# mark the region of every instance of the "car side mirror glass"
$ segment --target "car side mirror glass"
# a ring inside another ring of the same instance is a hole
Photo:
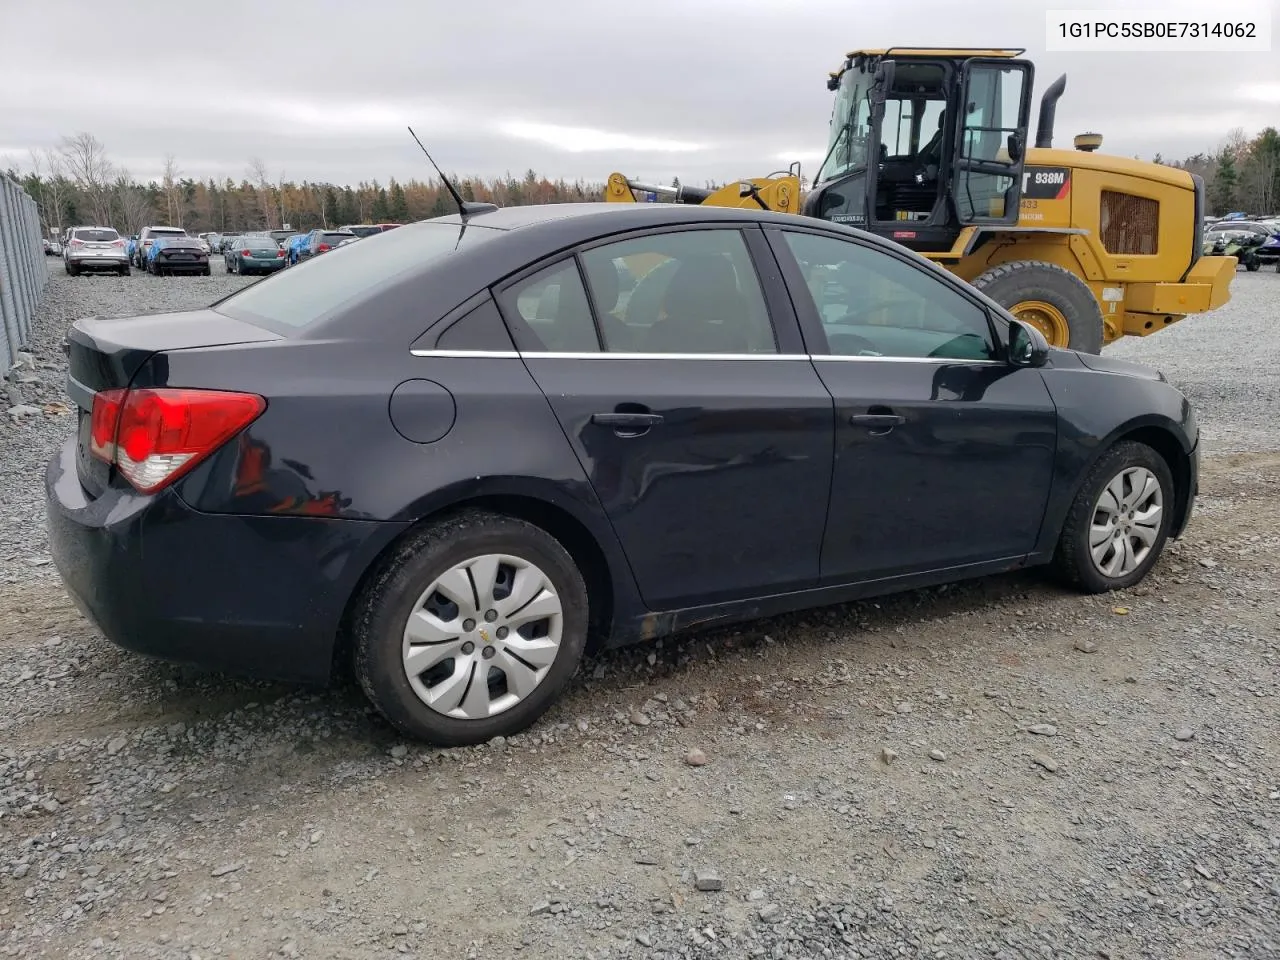
[[[1047,362],[1049,354],[1049,344],[1040,332],[1033,327],[1014,319],[1009,326],[1008,351],[1009,360],[1013,365],[1029,367],[1041,367]]]

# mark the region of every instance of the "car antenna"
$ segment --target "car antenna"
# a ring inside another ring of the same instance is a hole
[[[440,177],[441,180],[458,206],[461,217],[465,220],[468,215],[493,211],[499,209],[495,204],[476,201],[465,201],[456,188],[445,176],[410,126],[408,128],[409,132]]]

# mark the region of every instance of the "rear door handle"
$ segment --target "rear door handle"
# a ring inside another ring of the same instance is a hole
[[[878,429],[890,428],[905,423],[905,417],[893,414],[860,414],[849,417],[851,424]]]
[[[591,421],[598,425],[626,428],[646,428],[663,423],[664,418],[660,414],[632,412],[615,412],[613,413],[599,413],[592,415]]]

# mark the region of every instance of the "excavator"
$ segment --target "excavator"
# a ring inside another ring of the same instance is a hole
[[[1074,150],[1053,147],[1055,108],[1066,87],[1065,74],[1048,87],[1041,99],[1034,145],[1028,145],[1034,69],[1024,50],[905,47],[851,51],[826,82],[834,97],[826,154],[806,193],[798,164],[768,176],[747,179],[714,189],[644,184],[615,171],[608,179],[604,198],[610,202],[667,202],[754,207],[827,220],[889,238],[954,273],[1039,330],[1052,345],[1095,353],[1123,336],[1148,336],[1190,315],[1212,311],[1228,301],[1237,258],[1202,254],[1206,188],[1201,177],[1178,168],[1100,153],[1101,136],[1091,132],[1074,137]]]

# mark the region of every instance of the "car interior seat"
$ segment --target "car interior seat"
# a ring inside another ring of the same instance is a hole
[[[749,341],[743,327],[746,313],[746,301],[738,287],[733,265],[723,255],[713,254],[688,258],[681,262],[666,290],[665,316],[652,326],[646,338],[647,351],[662,353],[749,353]]]

